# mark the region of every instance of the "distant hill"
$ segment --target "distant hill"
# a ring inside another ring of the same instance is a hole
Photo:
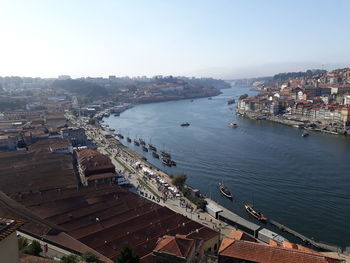
[[[91,99],[102,96],[106,96],[108,95],[108,91],[106,88],[94,83],[89,82],[82,80],[66,79],[68,80],[56,80],[52,83],[52,87],[55,88],[59,88],[64,89],[73,93],[86,97],[87,99]]]
[[[312,70],[308,70],[304,72],[293,72],[281,73],[274,75],[272,80],[275,81],[282,81],[280,82],[286,81],[290,79],[301,78],[308,78],[320,75],[327,73],[327,71],[325,70],[318,69],[314,69]]]
[[[190,84],[197,85],[209,88],[224,89],[229,88],[232,86],[227,82],[225,81],[220,79],[206,78],[192,78],[182,77],[178,77],[178,78],[183,80]]]
[[[233,86],[241,86],[243,87],[248,86],[246,87],[252,86],[254,82],[265,82],[270,81],[274,78],[270,76],[266,76],[266,77],[247,78],[242,79],[238,79],[228,80],[229,83],[230,81]]]

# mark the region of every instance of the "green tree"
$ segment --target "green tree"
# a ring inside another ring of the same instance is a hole
[[[84,260],[86,262],[100,262],[97,256],[93,253],[89,251],[85,252],[81,255],[82,260]]]
[[[117,257],[116,260],[117,263],[139,263],[139,257],[133,255],[132,249],[130,247],[126,246],[121,250],[121,251]]]
[[[247,98],[248,98],[248,94],[244,94],[240,96],[239,99],[240,100]]]
[[[187,177],[187,175],[183,173],[181,174],[175,175],[173,179],[172,180],[172,184],[173,184],[178,187],[182,188],[184,185],[186,181]]]
[[[31,244],[28,246],[27,247],[24,252],[27,254],[33,255],[35,256],[39,256],[42,251],[43,251],[39,242],[35,240],[33,240]]]
[[[199,199],[196,204],[197,206],[197,208],[202,209],[204,212],[207,204],[207,201],[203,199]]]
[[[88,122],[89,125],[95,125],[95,120],[92,118],[90,118]]]
[[[66,263],[77,263],[79,259],[78,256],[74,255],[75,254],[71,254],[67,256],[68,255],[66,255],[61,258],[61,262]]]
[[[21,251],[27,247],[28,245],[28,239],[24,237],[20,237],[18,240],[18,246],[20,251]]]

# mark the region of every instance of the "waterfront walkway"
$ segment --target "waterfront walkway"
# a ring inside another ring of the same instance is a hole
[[[139,162],[144,166],[153,167],[153,170],[156,174],[170,185],[171,185],[170,177],[164,172],[158,169],[154,169],[153,165],[141,159],[142,156],[132,151],[116,140],[114,139],[105,139],[100,131],[96,128],[89,128],[87,131],[88,136],[94,139],[99,145],[98,150],[103,153],[109,155],[116,168],[132,185],[131,191],[135,192],[152,201],[154,201],[160,205],[165,206],[174,211],[215,230],[219,231],[223,235],[227,235],[235,228],[214,218],[206,212],[200,211],[190,201],[183,197],[179,198],[173,197],[165,198],[161,198],[158,203],[157,197],[164,197],[164,192],[159,191],[157,185],[150,180],[147,180],[140,170],[138,170],[133,167],[135,163]],[[155,196],[156,198],[151,198]]]

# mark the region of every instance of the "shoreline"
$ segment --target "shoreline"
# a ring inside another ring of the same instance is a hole
[[[134,167],[132,164],[139,163],[143,166],[155,171],[157,175],[166,181],[170,186],[174,187],[171,183],[171,176],[160,168],[144,159],[144,156],[133,150],[119,141],[119,139],[111,138],[106,140],[113,143],[115,148],[110,147],[107,149],[99,148],[107,153],[112,159],[116,166],[122,168],[121,170],[124,177],[132,183],[136,190],[131,190],[147,199],[166,207],[170,209],[202,224],[210,227],[215,230],[220,231],[221,235],[228,235],[231,230],[236,229],[242,231],[241,227],[236,227],[222,219],[216,218],[211,215],[205,210],[199,210],[195,204],[181,194],[181,198],[174,197],[165,199],[161,198],[162,194],[154,183],[153,179],[142,174],[140,170]],[[238,222],[241,220],[253,225],[259,226],[257,232],[265,229],[281,237],[281,236],[266,228],[258,225],[253,221],[248,221],[220,204],[204,195],[203,197],[207,202],[215,205],[227,213],[228,213],[237,218]],[[329,246],[322,242],[318,242],[306,243],[305,240],[312,240],[305,237],[304,243],[311,244],[313,248],[326,249],[326,251],[334,251],[340,247],[335,246]],[[186,209],[184,212],[182,207],[177,202],[182,199],[186,200]],[[299,238],[303,235],[295,231],[291,230],[289,233]],[[117,149],[117,154],[115,155],[110,150],[113,149]],[[256,236],[255,239],[259,242],[265,242]],[[96,131],[102,132],[99,128],[95,127]],[[247,234],[253,237],[255,236],[252,235],[243,230]],[[186,185],[192,189],[195,189],[193,187]],[[190,212],[186,210],[190,208]],[[297,235],[292,234],[297,233]]]
[[[118,114],[118,116],[123,113],[132,108],[141,105],[163,103],[175,101],[188,100],[201,99],[206,98],[210,98],[218,96],[222,94],[221,90],[220,89],[218,94],[208,95],[198,96],[183,98],[177,98],[169,99],[154,101],[149,101],[133,103],[123,103],[128,105],[125,109],[121,109],[123,110],[117,112],[113,112],[113,109],[117,106],[113,106],[105,109],[95,114],[94,118],[100,121],[104,118],[114,114]],[[108,114],[108,116],[104,115]]]
[[[346,136],[348,135],[346,130],[338,131],[337,129],[331,130],[327,130],[327,126],[325,126],[307,127],[307,124],[311,121],[297,119],[293,116],[288,117],[288,118],[281,115],[272,116],[270,115],[257,112],[239,111],[236,107],[236,115],[239,117],[247,118],[252,120],[261,121],[265,120],[268,121],[281,124],[302,130],[314,132],[319,132],[334,135],[340,135]]]

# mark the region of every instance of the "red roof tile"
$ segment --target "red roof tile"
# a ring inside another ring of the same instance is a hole
[[[296,249],[280,247],[273,246],[257,243],[250,242],[241,240],[229,240],[225,240],[221,246],[219,252],[219,257],[225,257],[234,258],[260,263],[331,263],[345,263],[345,261],[330,258],[326,256],[320,255],[306,251],[301,251]]]
[[[175,236],[177,237],[171,236],[165,236],[158,241],[157,245],[154,250],[154,252],[160,252],[175,255],[178,257],[187,258],[189,255],[194,245],[194,240],[183,237],[179,235]]]

